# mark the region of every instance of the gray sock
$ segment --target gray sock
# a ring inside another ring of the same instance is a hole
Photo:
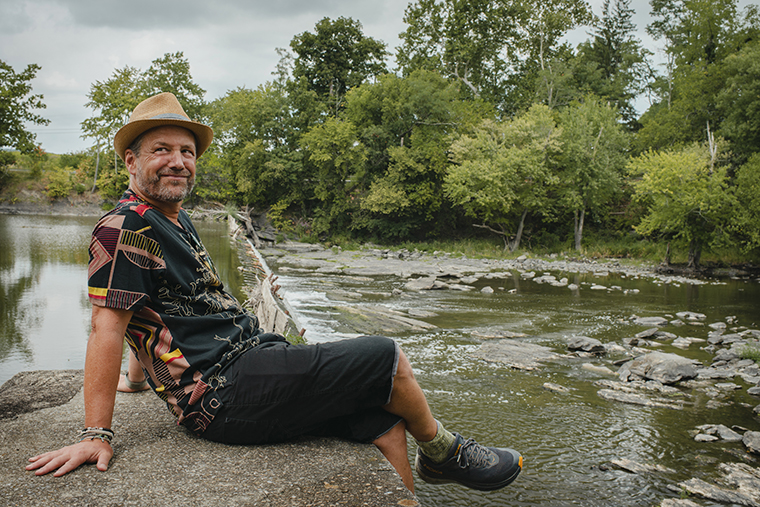
[[[438,465],[445,460],[456,440],[455,436],[444,428],[442,424],[436,420],[438,427],[436,435],[431,441],[424,442],[414,439],[419,446],[422,453]]]

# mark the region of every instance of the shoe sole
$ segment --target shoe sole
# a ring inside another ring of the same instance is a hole
[[[479,483],[459,481],[452,479],[444,479],[427,475],[423,471],[424,467],[421,467],[419,453],[415,459],[415,468],[419,477],[424,481],[431,484],[440,484],[457,483],[472,489],[483,491],[492,491],[505,487],[514,481],[518,476],[522,470],[523,462],[523,457],[515,451],[510,450],[515,458],[518,462],[518,466],[513,474],[498,483]]]

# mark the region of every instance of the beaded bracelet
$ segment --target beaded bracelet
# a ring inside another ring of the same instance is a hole
[[[109,428],[88,427],[79,432],[79,442],[81,442],[88,439],[92,440],[97,438],[101,440],[102,442],[106,442],[110,444],[114,436],[114,432]]]

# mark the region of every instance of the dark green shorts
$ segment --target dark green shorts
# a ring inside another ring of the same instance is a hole
[[[399,357],[398,345],[391,339],[379,336],[364,336],[358,338],[307,345],[292,345],[287,342],[266,342],[244,353],[224,369],[225,387],[216,391],[223,405],[202,436],[213,441],[234,444],[258,444],[282,442],[304,435],[340,437],[368,444],[383,435],[402,420],[382,409],[389,401]]]

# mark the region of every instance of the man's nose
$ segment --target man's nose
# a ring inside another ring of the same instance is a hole
[[[184,169],[184,162],[181,150],[172,150],[170,158],[170,166],[174,168]]]

